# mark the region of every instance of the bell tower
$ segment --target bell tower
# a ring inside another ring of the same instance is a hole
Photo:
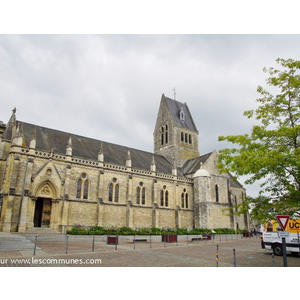
[[[186,103],[182,103],[176,100],[168,98],[163,94],[161,100],[157,118],[154,133],[154,153],[165,156],[169,161],[177,167],[182,167],[185,162],[189,159],[195,158],[199,156],[198,143],[198,132],[188,107]]]

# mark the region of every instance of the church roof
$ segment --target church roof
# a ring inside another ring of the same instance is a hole
[[[194,122],[188,107],[186,103],[182,103],[176,100],[171,99],[167,97],[165,97],[171,115],[174,122],[176,126],[188,129],[193,131],[197,131],[197,129]],[[184,118],[180,118],[180,112],[183,112]]]
[[[209,157],[212,153],[213,152],[211,152],[204,155],[196,157],[197,158],[191,159],[186,161],[182,168],[184,174],[191,174],[196,172],[199,168],[201,163],[205,163],[205,162]]]
[[[132,167],[135,168],[149,171],[154,156],[157,172],[168,174],[172,174],[172,164],[163,156],[140,150],[134,149],[124,146],[119,145],[73,134],[68,133],[23,122],[23,134],[26,146],[28,147],[31,139],[35,131],[36,143],[36,150],[49,151],[53,148],[53,152],[59,154],[66,155],[66,148],[71,136],[72,144],[72,154],[73,156],[90,160],[97,160],[99,151],[102,143],[102,148],[104,156],[104,162],[125,166],[128,153],[128,149],[130,152],[132,163]],[[184,176],[180,168],[178,168],[178,176]],[[18,124],[22,122],[17,121]]]

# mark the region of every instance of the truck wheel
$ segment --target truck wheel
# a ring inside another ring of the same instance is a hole
[[[274,244],[276,245],[273,245],[273,251],[274,255],[279,256],[283,255],[282,254],[282,245],[278,244]]]

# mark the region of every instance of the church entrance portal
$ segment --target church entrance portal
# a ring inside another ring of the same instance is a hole
[[[52,203],[52,199],[44,198],[38,198],[36,202],[35,208],[34,221],[34,227],[49,227],[51,218],[51,211]]]

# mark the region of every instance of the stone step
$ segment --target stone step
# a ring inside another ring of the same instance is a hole
[[[13,234],[0,234],[0,251],[20,251],[33,250],[34,248],[34,243],[22,236]],[[39,249],[38,246],[37,249]]]
[[[50,228],[35,227],[35,228],[30,229],[26,229],[26,232],[24,233],[31,233],[29,234],[34,233],[46,233],[61,234],[61,232],[57,230],[53,230]]]

